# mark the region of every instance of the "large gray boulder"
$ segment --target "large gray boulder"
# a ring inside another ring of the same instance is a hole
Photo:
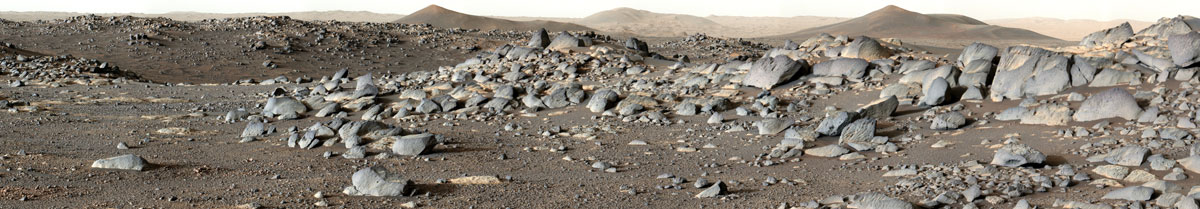
[[[836,136],[840,135],[843,128],[847,125],[854,121],[858,116],[858,114],[854,112],[840,111],[828,114],[818,125],[816,131],[822,135],[831,136]]]
[[[917,106],[924,107],[935,106],[939,105],[945,101],[946,94],[949,89],[949,85],[945,78],[938,77],[929,83],[925,89],[924,94]]]
[[[758,135],[773,135],[777,134],[790,127],[794,121],[790,119],[767,118],[757,122],[756,121],[754,125],[758,128]]]
[[[1111,150],[1105,157],[1104,160],[1109,163],[1118,165],[1127,166],[1140,166],[1148,153],[1149,153],[1149,149],[1141,146],[1135,145],[1131,145]]]
[[[882,45],[873,38],[865,36],[859,36],[845,46],[841,51],[840,56],[848,58],[859,58],[869,60],[881,59],[890,57],[892,55],[892,51],[888,48]]]
[[[1079,109],[1075,113],[1072,117],[1075,121],[1090,121],[1108,118],[1119,117],[1128,120],[1136,120],[1142,110],[1133,96],[1123,89],[1117,88],[1113,88],[1093,95],[1083,102]]]
[[[1019,99],[1028,96],[1040,96],[1058,93],[1069,86],[1070,78],[1068,71],[1069,60],[1060,54],[1043,49],[1027,46],[1016,46],[1008,48],[1001,58],[992,82],[989,95],[992,100],[998,102],[1007,99]]]
[[[965,68],[973,63],[991,63],[997,56],[999,51],[996,47],[981,43],[976,42],[965,47],[957,59],[957,66],[965,69]]]
[[[294,119],[298,118],[307,111],[307,106],[298,100],[290,97],[271,97],[264,106],[263,115],[270,117],[278,117],[281,119]]]
[[[862,118],[864,119],[859,119],[847,125],[841,132],[839,139],[839,144],[846,144],[855,147],[863,147],[862,145],[866,145],[865,147],[871,147],[885,143],[887,141],[878,141],[874,140],[875,135],[876,119],[870,118]]]
[[[1027,145],[1021,144],[1009,144],[1004,146],[996,151],[990,164],[1008,167],[1018,167],[1027,164],[1036,164],[1041,163],[1047,158],[1044,154]]]
[[[392,150],[395,154],[409,156],[415,156],[427,153],[433,150],[436,144],[432,134],[426,133],[409,135],[398,137],[392,137],[395,141],[392,146]]]
[[[857,58],[840,58],[819,63],[813,66],[813,74],[827,76],[844,76],[848,79],[859,79],[866,75],[869,64],[866,60]]]
[[[386,171],[381,169],[363,168],[353,174],[351,178],[352,185],[344,189],[343,193],[353,196],[400,196],[407,195],[413,183],[409,180],[391,181],[385,179]]]
[[[1183,34],[1170,35],[1168,39],[1167,44],[1172,59],[1174,64],[1179,67],[1187,67],[1195,65],[1200,62],[1200,33],[1194,31]]]
[[[527,45],[529,47],[544,48],[548,46],[551,42],[548,36],[549,36],[546,30],[543,28],[538,31],[533,33]]]
[[[572,35],[567,32],[560,32],[546,48],[553,49],[564,49],[576,47],[580,47],[584,46],[584,42]]]
[[[1101,46],[1107,44],[1112,44],[1118,46],[1133,37],[1134,33],[1131,25],[1127,22],[1115,27],[1106,29],[1092,33],[1082,39],[1079,44],[1086,47]]]
[[[860,117],[873,118],[880,120],[886,119],[890,117],[895,111],[898,107],[899,103],[898,98],[893,95],[886,98],[876,100],[866,105],[860,109],[857,112]]]
[[[144,159],[138,156],[131,154],[127,154],[119,156],[96,160],[91,166],[93,168],[110,169],[131,170],[135,170],[140,171],[146,168],[148,164]]]
[[[769,58],[763,58],[758,60],[753,63],[749,71],[742,81],[743,85],[758,87],[764,89],[770,89],[776,85],[785,82],[789,80],[799,73],[808,64],[803,60],[797,61],[782,55]]]

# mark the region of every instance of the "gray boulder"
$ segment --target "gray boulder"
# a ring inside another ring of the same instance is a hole
[[[723,181],[717,181],[716,183],[702,191],[696,195],[694,196],[697,198],[709,198],[714,197],[725,194],[727,191],[727,189]]]
[[[1180,67],[1188,67],[1200,63],[1200,33],[1194,31],[1183,34],[1170,35],[1167,42],[1167,46],[1174,64]]]
[[[848,58],[859,58],[869,60],[881,59],[890,57],[892,55],[892,51],[888,48],[883,46],[873,38],[865,36],[859,36],[845,46],[841,51],[840,56]]]
[[[1153,188],[1141,186],[1131,186],[1114,190],[1109,192],[1104,195],[1101,199],[1113,199],[1117,200],[1140,201],[1146,201],[1150,199],[1154,192]]]
[[[1114,149],[1109,152],[1104,159],[1108,163],[1125,166],[1140,166],[1148,153],[1149,149],[1141,146],[1135,145],[1130,145],[1115,149]]]
[[[898,73],[903,74],[907,74],[910,72],[922,71],[935,68],[937,63],[927,60],[911,60],[909,61],[905,61],[902,63]]]
[[[931,125],[931,129],[942,130],[947,130],[956,129],[960,127],[966,123],[966,118],[962,113],[958,112],[948,112],[935,116]]]
[[[866,75],[869,64],[866,60],[857,58],[840,58],[819,63],[813,66],[813,74],[827,76],[844,76],[849,79],[859,79]]]
[[[1133,37],[1134,33],[1131,25],[1127,22],[1115,27],[1106,29],[1092,33],[1082,39],[1079,44],[1086,47],[1101,46],[1107,44],[1113,44],[1117,46]]]
[[[879,99],[872,102],[866,105],[858,110],[857,115],[862,117],[869,118],[874,118],[880,120],[886,119],[890,117],[895,111],[898,107],[899,103],[897,97],[893,95],[883,99]]]
[[[941,104],[945,100],[946,94],[949,89],[949,85],[945,79],[940,77],[931,81],[925,91],[918,105],[922,107],[936,106]]]
[[[838,111],[830,114],[825,117],[818,125],[816,131],[822,135],[831,136],[836,136],[840,135],[843,128],[847,125],[851,123],[857,118],[858,114],[853,112]]]
[[[264,106],[263,115],[270,117],[277,117],[281,119],[294,119],[298,118],[307,111],[307,106],[298,100],[290,97],[271,97]]]
[[[144,159],[138,156],[131,154],[127,154],[119,156],[96,160],[91,166],[93,168],[110,169],[131,170],[135,170],[140,171],[146,168],[148,164]]]
[[[544,48],[548,46],[551,42],[548,36],[549,36],[546,30],[543,28],[538,31],[533,33],[527,45],[529,47]]]
[[[1061,104],[1045,104],[1039,106],[1032,111],[1025,114],[1020,118],[1020,124],[1030,124],[1051,125],[1056,126],[1063,125],[1067,125],[1067,122],[1070,121],[1073,112],[1067,105]]]
[[[850,150],[843,147],[837,144],[831,144],[825,146],[807,149],[803,151],[805,155],[809,155],[821,157],[837,157],[850,152]]]
[[[403,196],[408,194],[408,191],[412,190],[412,182],[408,180],[394,181],[385,180],[386,172],[381,169],[363,168],[353,174],[351,179],[352,185],[344,189],[343,193],[353,196]]]
[[[1117,88],[1113,88],[1093,95],[1084,101],[1076,113],[1071,117],[1076,121],[1090,121],[1108,118],[1119,117],[1128,120],[1136,120],[1139,116],[1142,110],[1133,96],[1123,89]]]
[[[584,42],[567,32],[562,32],[558,34],[546,48],[551,49],[564,49],[576,47],[584,47]]]
[[[432,134],[426,133],[409,135],[398,137],[389,137],[396,139],[392,146],[392,150],[395,154],[409,156],[415,156],[427,153],[433,150],[436,144]]]
[[[770,89],[776,85],[787,81],[799,73],[807,64],[805,60],[796,61],[783,55],[779,55],[771,58],[763,58],[756,61],[752,64],[750,70],[742,80],[742,84],[757,87],[764,89]]]
[[[607,109],[608,103],[618,100],[618,96],[615,91],[607,89],[602,89],[595,92],[589,100],[586,106],[591,112],[596,113],[602,112]]]
[[[1004,146],[996,151],[990,164],[1009,167],[1018,167],[1027,164],[1036,164],[1041,163],[1047,158],[1044,154],[1027,145],[1021,144],[1009,144]]]
[[[966,67],[974,63],[986,63],[990,64],[997,56],[999,51],[996,47],[981,43],[975,42],[965,47],[957,59],[957,66],[966,69]]]
[[[1001,58],[992,82],[989,95],[992,100],[997,102],[1006,99],[1019,99],[1028,96],[1040,96],[1058,93],[1069,86],[1070,78],[1068,70],[1068,59],[1061,55],[1044,49],[1026,46],[1016,46],[1008,48]]]
[[[839,144],[858,145],[868,145],[868,147],[885,143],[886,141],[882,142],[874,140],[875,135],[876,119],[870,118],[866,118],[862,119],[859,119],[847,125],[841,132],[839,139]]]
[[[789,119],[768,118],[757,122],[753,125],[757,126],[759,135],[774,135],[779,133],[788,128],[793,124],[793,120]]]

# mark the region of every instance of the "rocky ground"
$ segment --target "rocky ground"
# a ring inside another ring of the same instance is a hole
[[[259,208],[343,207],[348,208],[700,208],[1195,208],[1200,192],[1200,143],[1196,143],[1197,64],[1200,60],[1200,34],[1191,30],[1186,17],[1168,18],[1136,34],[1123,26],[1095,33],[1077,46],[1061,47],[968,45],[954,56],[938,56],[896,44],[897,40],[827,35],[775,45],[700,35],[642,40],[586,32],[478,31],[401,24],[310,22],[278,17],[237,18],[194,22],[124,17],[81,16],[61,21],[0,23],[0,82],[0,125],[0,208],[140,208],[144,207]]]

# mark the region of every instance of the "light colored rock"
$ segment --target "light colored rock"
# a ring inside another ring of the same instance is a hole
[[[1027,145],[1021,144],[1009,144],[1002,147],[996,151],[990,164],[1009,167],[1017,167],[1026,164],[1037,164],[1041,163],[1045,160],[1046,156],[1040,152]]]
[[[1078,111],[1071,117],[1076,121],[1090,121],[1108,118],[1117,117],[1123,118],[1127,120],[1136,120],[1139,116],[1142,110],[1133,96],[1123,89],[1113,88],[1093,95],[1083,102]]]
[[[91,166],[93,168],[110,169],[131,170],[135,170],[140,171],[146,168],[148,164],[144,159],[138,156],[131,154],[127,154],[119,156],[96,160]]]
[[[1118,200],[1139,201],[1146,201],[1150,199],[1154,191],[1152,188],[1140,186],[1132,186],[1118,189],[1108,192],[1100,199],[1114,199]]]

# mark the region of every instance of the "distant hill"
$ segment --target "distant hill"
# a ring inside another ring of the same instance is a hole
[[[702,17],[680,14],[672,14],[656,13],[648,11],[623,7],[599,12],[575,21],[576,23],[608,32],[628,33],[644,36],[670,37],[685,36],[692,33],[702,33],[726,30],[726,27],[713,21]]]
[[[844,21],[851,18],[837,17],[805,16],[783,17],[762,17],[732,16],[707,16],[706,18],[725,26],[731,30],[716,32],[715,35],[721,35],[735,37],[749,38],[780,35],[804,29],[832,24]]]
[[[1154,23],[1153,22],[1130,20],[1120,20],[1102,21],[1078,19],[1063,19],[1039,17],[1031,17],[1029,18],[1018,18],[987,20],[988,23],[999,26],[1026,29],[1060,39],[1072,41],[1078,41],[1085,37],[1090,33],[1117,26],[1128,21],[1135,31],[1145,28]]]
[[[437,5],[431,5],[427,7],[408,15],[394,21],[398,23],[420,24],[427,23],[437,27],[448,28],[467,28],[485,30],[516,30],[520,31],[529,30],[536,30],[544,28],[550,31],[575,31],[594,30],[587,27],[575,24],[541,20],[527,21],[517,21],[472,15],[461,13],[441,7]]]
[[[949,14],[923,14],[910,11],[890,5],[860,17],[829,25],[810,28],[791,33],[778,36],[780,38],[803,40],[824,33],[853,36],[862,35],[880,38],[923,39],[954,40],[1042,40],[1059,41],[1058,39],[1028,30],[990,25],[978,20],[966,16]]]
[[[334,20],[346,22],[390,22],[403,17],[405,15],[376,13],[364,11],[312,11],[308,12],[266,13],[210,13],[188,12],[173,12],[158,14],[132,13],[95,13],[93,14],[104,16],[123,16],[146,17],[163,17],[183,21],[197,21],[207,19],[216,19],[242,17],[265,16],[288,16],[294,19],[312,21],[317,21]],[[54,12],[0,12],[0,19],[4,19],[18,21],[28,21],[62,19],[69,17],[80,16],[94,13]]]

